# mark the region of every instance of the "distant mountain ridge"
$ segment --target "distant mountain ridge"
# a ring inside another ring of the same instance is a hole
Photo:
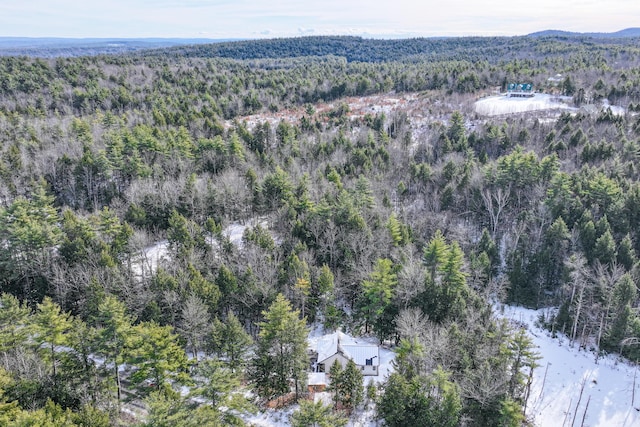
[[[532,37],[562,36],[567,37],[581,37],[604,38],[619,38],[640,37],[640,27],[631,27],[633,28],[628,28],[615,32],[605,33],[607,32],[574,32],[559,30],[546,30],[528,34],[527,36]]]
[[[221,39],[187,38],[58,38],[0,37],[0,56],[24,56],[49,58],[123,54],[141,52],[146,54],[211,57],[223,57],[237,59],[254,59],[333,55],[343,57],[349,61],[382,62],[420,55],[430,55],[435,59],[464,57],[469,60],[487,54],[493,49],[526,44],[526,39],[538,39],[543,37],[590,38],[608,40],[640,37],[640,26],[609,33],[583,33],[558,30],[545,30],[523,36],[503,37],[423,37],[400,39],[379,39],[356,36],[315,36],[263,39]]]
[[[159,49],[185,45],[211,44],[241,40],[236,39],[174,38],[63,38],[50,37],[41,38],[19,37],[0,37],[0,56],[18,56],[23,55],[27,56],[46,57],[77,56],[107,54],[115,54],[154,49]]]

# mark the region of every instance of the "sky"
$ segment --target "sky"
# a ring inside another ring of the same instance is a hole
[[[521,35],[548,29],[584,32],[610,32],[640,25],[640,1],[636,0],[437,0],[175,0],[0,0],[0,37],[138,38],[145,37],[176,38],[208,38],[212,39],[293,37],[307,35],[358,35],[370,38],[394,38],[444,36],[504,36]]]

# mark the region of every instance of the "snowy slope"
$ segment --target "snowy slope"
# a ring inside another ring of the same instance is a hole
[[[504,311],[504,317],[526,324],[529,332],[542,358],[538,362],[540,366],[535,371],[526,414],[534,418],[536,425],[541,427],[554,426],[627,427],[640,426],[640,378],[640,374],[635,381],[636,368],[613,356],[601,357],[597,362],[594,353],[569,346],[567,337],[551,338],[550,332],[541,329],[534,324],[541,312],[522,308],[507,306]],[[634,397],[634,385],[636,393]]]
[[[553,96],[546,94],[535,94],[535,96],[527,98],[508,97],[503,95],[490,97],[479,100],[475,104],[475,110],[478,114],[490,116],[554,109],[563,110],[576,110],[572,108],[566,103],[572,98]]]

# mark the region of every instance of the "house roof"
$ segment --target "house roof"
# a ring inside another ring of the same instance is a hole
[[[325,336],[318,340],[317,347],[318,357],[318,361],[321,362],[332,356],[337,353],[338,349],[338,342],[340,339],[340,335],[344,335],[339,331],[332,334]]]
[[[318,341],[317,347],[318,357],[318,362],[321,363],[337,353],[341,353],[345,357],[352,360],[358,365],[366,365],[367,359],[371,359],[371,363],[374,367],[379,365],[379,347],[375,345],[356,342],[353,338],[339,331],[323,337]]]
[[[370,345],[356,344],[354,345],[342,345],[342,350],[345,355],[346,356],[354,361],[358,365],[367,365],[367,360],[370,359],[371,360],[370,365],[377,366],[379,365],[379,348],[375,345]]]

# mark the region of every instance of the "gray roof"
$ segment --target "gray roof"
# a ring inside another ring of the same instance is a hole
[[[341,348],[346,357],[350,358],[358,365],[367,365],[367,359],[371,359],[370,365],[377,366],[379,365],[379,348],[375,345],[370,345],[356,344],[354,345],[342,345]]]
[[[319,364],[337,353],[341,353],[345,357],[352,360],[358,365],[366,365],[367,359],[372,359],[372,366],[379,366],[379,348],[377,345],[360,343],[354,342],[352,338],[339,331],[326,336],[319,340],[317,345],[318,359]]]

